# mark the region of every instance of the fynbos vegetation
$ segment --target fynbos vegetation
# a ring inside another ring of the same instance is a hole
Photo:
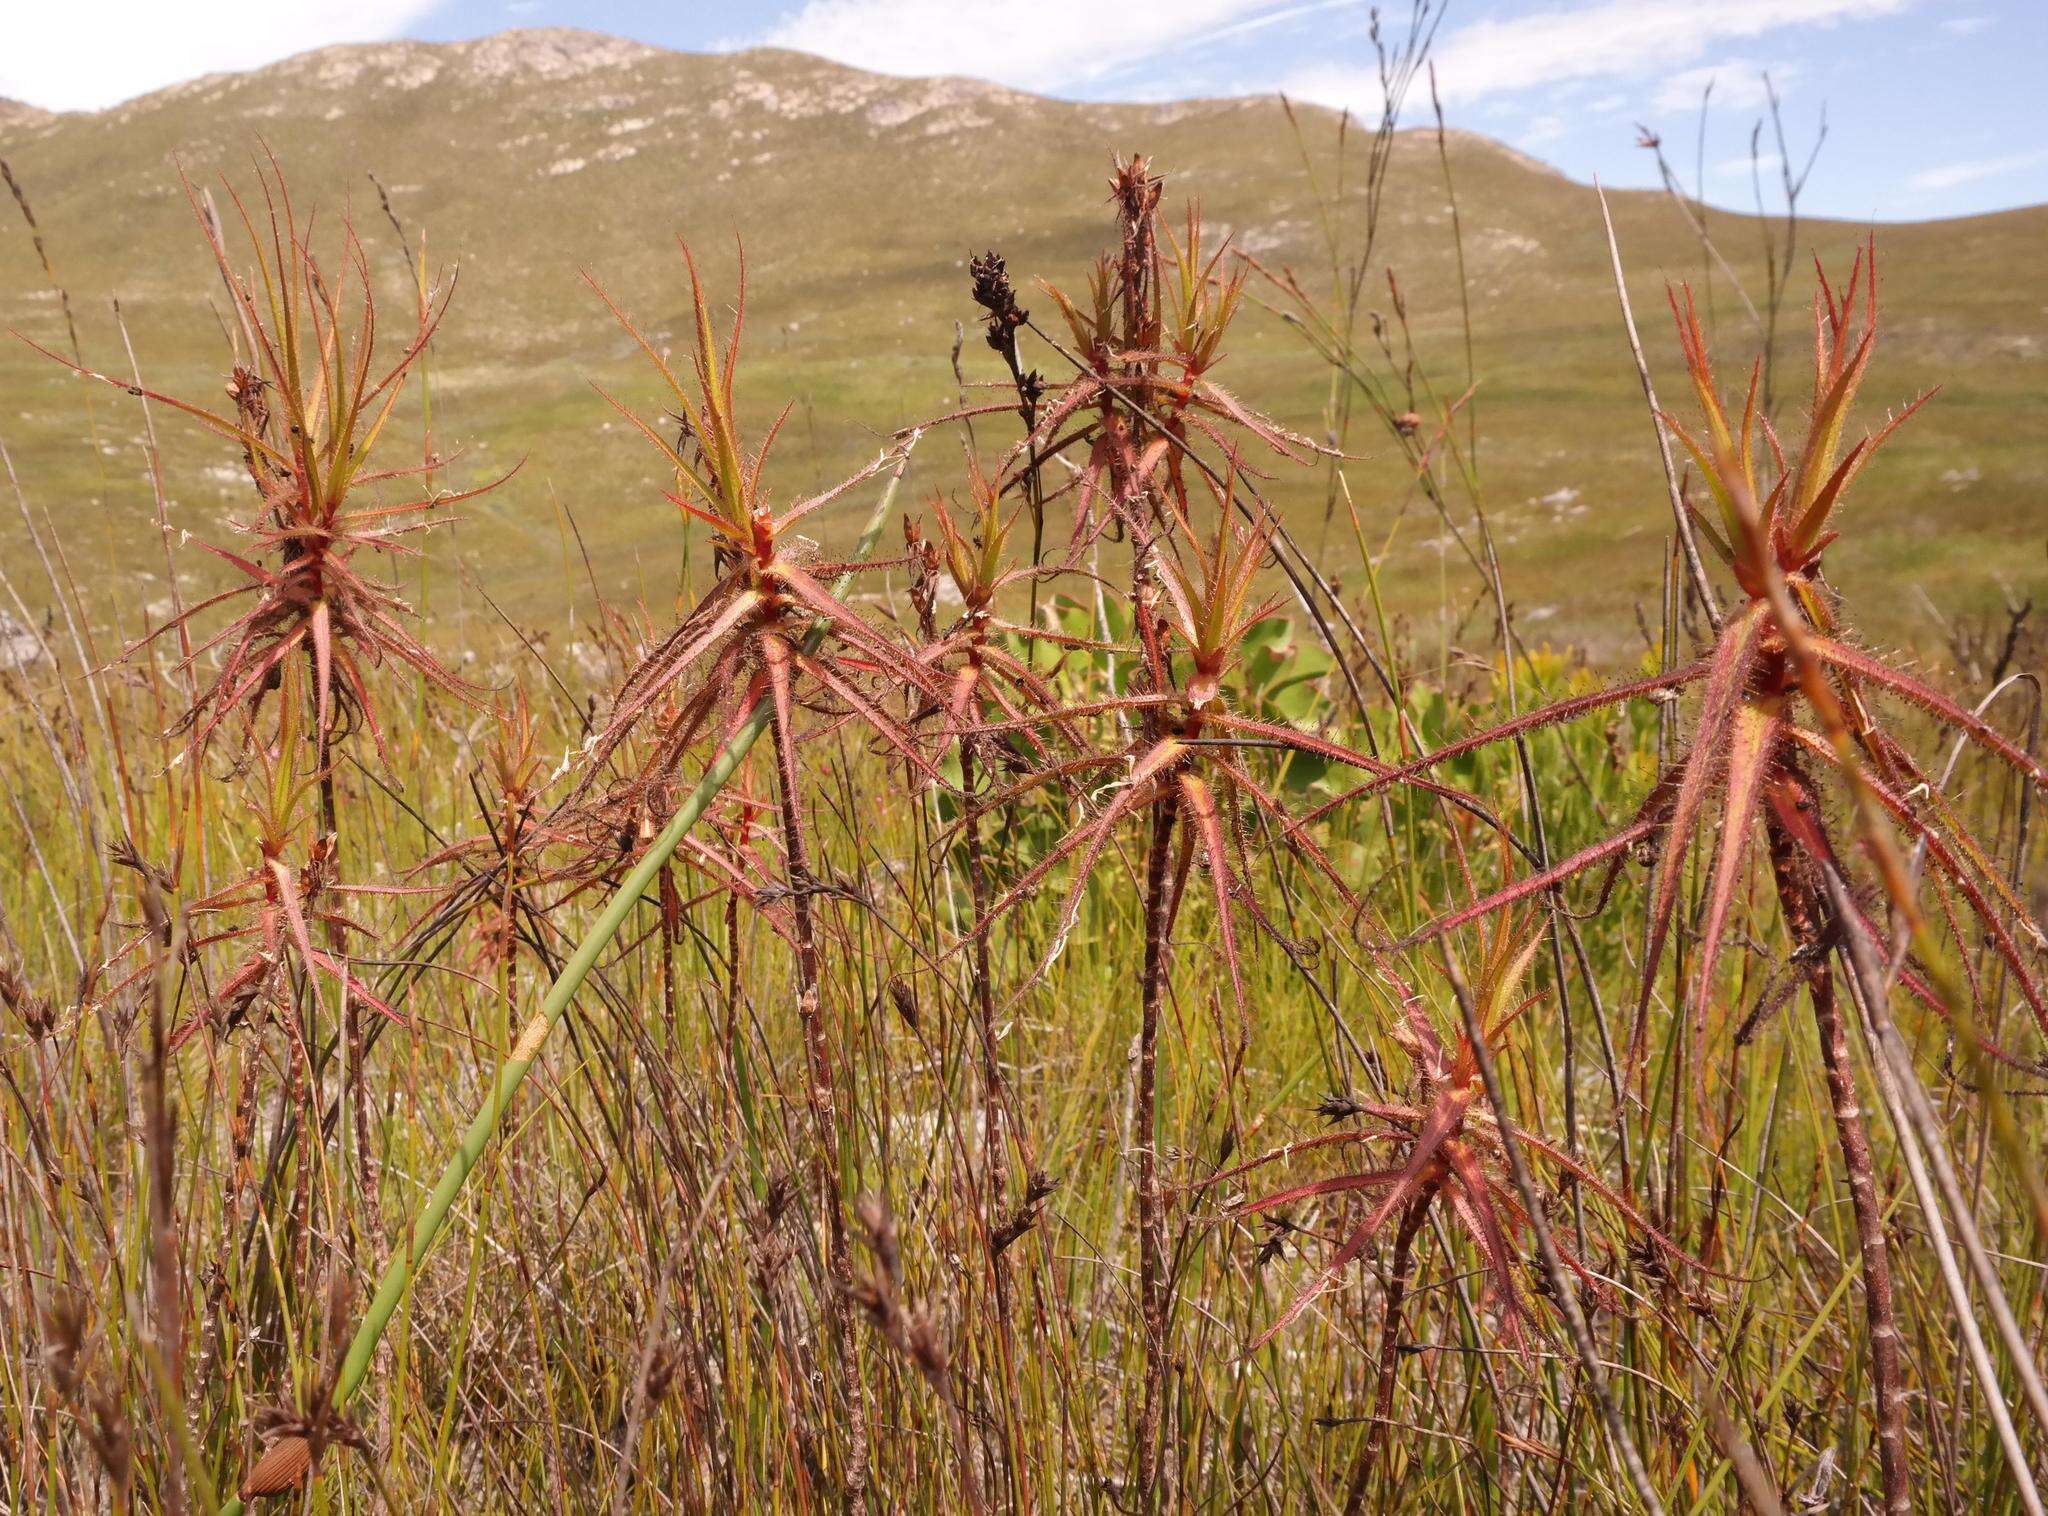
[[[149,607],[85,570],[86,546],[18,480],[33,562],[9,562],[0,685],[0,1077],[4,1503],[18,1511],[304,1509],[2041,1510],[2048,1228],[2037,684],[2024,614],[1932,670],[1857,638],[1858,604],[1823,569],[1919,399],[1879,416],[1861,398],[1881,329],[1878,248],[1812,281],[1810,397],[1774,406],[1761,358],[1730,388],[1687,289],[1673,305],[1685,397],[1651,421],[1676,448],[1640,666],[1598,674],[1523,638],[1485,502],[1475,373],[1431,374],[1396,274],[1373,261],[1392,119],[1422,53],[1389,56],[1389,116],[1366,149],[1365,192],[1319,201],[1330,283],[1242,255],[1140,155],[1112,160],[1103,251],[1082,287],[1029,286],[993,251],[963,269],[958,303],[997,357],[946,414],[910,415],[837,485],[799,486],[773,449],[789,412],[749,393],[744,271],[723,291],[680,248],[673,290],[590,288],[648,368],[600,392],[661,476],[646,498],[562,507],[644,511],[663,552],[642,599],[499,610],[486,585],[438,585],[416,541],[472,497],[434,441],[434,350],[455,286],[409,252],[402,332],[352,226],[323,237],[267,162],[250,194],[189,192],[220,277],[226,405],[157,391],[126,366],[51,351],[144,427],[196,425],[249,487],[229,538],[154,507],[166,554],[213,561],[208,593]],[[1382,599],[1374,502],[1346,474],[1363,451],[1399,458],[1443,530],[1445,591],[1478,634],[1426,638]],[[1231,387],[1232,331],[1258,307],[1286,319],[1330,397],[1318,436],[1290,431]],[[1363,580],[1336,583],[1270,498],[1291,472],[1357,535]],[[452,633],[433,607],[459,590],[499,612],[505,638]],[[675,335],[625,311],[681,309]]]

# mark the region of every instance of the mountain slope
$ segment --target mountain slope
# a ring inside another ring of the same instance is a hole
[[[673,233],[687,234],[719,290],[731,289],[734,235],[745,238],[751,304],[743,401],[764,424],[785,399],[796,403],[777,473],[785,493],[808,489],[871,455],[875,434],[952,404],[954,321],[966,321],[969,381],[997,374],[975,335],[964,261],[993,245],[1019,274],[1074,287],[1109,230],[1103,185],[1110,151],[1143,150],[1247,250],[1327,285],[1327,256],[1294,136],[1270,99],[1116,107],[1048,101],[971,81],[882,78],[785,51],[690,57],[583,32],[511,32],[477,42],[330,48],[244,75],[207,77],[95,115],[0,114],[0,147],[33,204],[92,364],[126,370],[109,300],[118,297],[149,384],[191,397],[216,395],[225,363],[215,278],[178,181],[253,189],[252,155],[266,143],[326,228],[350,207],[397,314],[413,293],[370,174],[434,265],[460,264],[460,289],[433,364],[437,439],[474,474],[528,460],[515,483],[470,510],[454,545],[500,601],[544,621],[568,560],[555,501],[572,513],[607,591],[672,583],[672,530],[646,446],[612,423],[585,380],[651,399],[641,365],[576,273],[588,268],[648,327],[674,337],[687,309]],[[1668,521],[1590,190],[1486,139],[1455,133],[1448,144],[1475,324],[1482,470],[1514,593],[1527,612],[1578,632],[1655,593],[1657,547]],[[1886,230],[1882,240],[1892,332],[1868,393],[1878,403],[1947,384],[1862,489],[1867,528],[1844,547],[1838,579],[1887,569],[1883,626],[1911,625],[1898,571],[1910,569],[1944,605],[1981,602],[1997,572],[2020,584],[2041,580],[2043,339],[2048,208]],[[31,500],[62,517],[78,571],[159,572],[136,409],[104,391],[87,408],[79,385],[16,343],[0,351],[0,431]],[[1368,304],[1387,306],[1384,265],[1397,270],[1420,352],[1447,394],[1465,389],[1456,251],[1434,135],[1406,134],[1397,142]],[[1698,276],[1699,250],[1667,201],[1630,193],[1615,198],[1637,309],[1668,390],[1677,385],[1664,334],[1661,280]],[[1291,331],[1252,310],[1223,375],[1247,399],[1313,427],[1328,381]],[[1351,478],[1376,540],[1402,510],[1392,571],[1410,609],[1433,610],[1440,529],[1385,460],[1365,460]],[[223,511],[244,507],[231,459],[160,416],[177,525],[212,534]],[[0,324],[63,348],[63,317],[16,217],[0,233]],[[1763,284],[1757,224],[1717,213],[1713,230],[1751,288]],[[1278,491],[1310,543],[1324,533],[1321,485],[1305,478]],[[1715,303],[1729,367],[1755,343],[1724,280]],[[1859,231],[1826,222],[1802,229],[1800,246],[1842,260]],[[1326,179],[1335,118],[1303,113]],[[923,478],[943,483],[954,444],[930,440]],[[1333,570],[1356,562],[1347,525],[1327,538]],[[1783,349],[1789,388],[1798,386],[1796,331]]]

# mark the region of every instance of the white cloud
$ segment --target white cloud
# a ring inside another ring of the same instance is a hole
[[[1970,15],[1944,19],[1939,24],[1944,31],[1959,36],[1969,36],[1992,25],[1992,18],[1981,15]]]
[[[406,25],[433,9],[437,0],[290,0],[286,3],[251,4],[244,0],[95,0],[91,3],[49,3],[45,0],[10,0],[0,34],[0,95],[55,109],[96,109],[206,73],[258,67],[298,52],[338,42],[382,40],[398,35]]]
[[[1225,38],[1255,26],[1324,7],[1318,0],[1290,5],[1277,0],[1130,0],[1108,5],[1102,0],[1000,0],[808,0],[799,10],[777,23],[761,41],[819,54],[857,67],[899,75],[967,74],[1030,90],[1066,93],[1074,83],[1098,80],[1173,48]]]
[[[1754,161],[1747,154],[1722,160],[1712,165],[1710,172],[1720,178],[1749,180],[1753,174],[1760,174],[1768,186],[1781,174],[1783,161],[1780,154],[1772,151],[1759,153]]]
[[[1554,113],[1545,113],[1530,118],[1516,135],[1519,145],[1528,148],[1540,147],[1556,141],[1566,135],[1568,128],[1563,117]]]
[[[1719,44],[1755,39],[1787,27],[1830,25],[1900,13],[1918,0],[1594,0],[1590,3],[1558,5],[1505,20],[1479,20],[1441,35],[1433,51],[1440,90],[1447,103],[1484,108],[1501,97],[1540,88],[1553,100],[1594,82],[1660,80],[1658,106],[1667,109],[1664,96],[1684,97],[1684,108],[1695,108],[1706,76],[1719,76],[1714,102],[1747,107],[1762,102],[1759,65],[1737,57],[1709,66],[1698,65]],[[1297,70],[1283,81],[1282,89],[1299,98],[1376,117],[1382,94],[1375,69],[1363,64],[1316,63]]]
[[[1971,183],[2048,164],[2048,149],[2044,149],[1983,159],[1960,161],[1915,174],[1907,180],[1909,189],[1927,192],[1945,191]]]
[[[1381,81],[1375,70],[1363,66],[1323,63],[1296,68],[1281,82],[1280,91],[1295,99],[1349,111],[1363,120],[1376,123],[1383,109],[1384,93]]]
[[[1768,98],[1763,76],[1768,73],[1783,99],[1786,81],[1798,72],[1796,66],[1784,63],[1765,63],[1743,58],[1726,58],[1716,63],[1694,67],[1667,76],[1658,83],[1652,102],[1659,112],[1698,112],[1707,83],[1714,85],[1709,107],[1716,110],[1752,110],[1764,108]]]
[[[1822,25],[1873,18],[1903,11],[1912,0],[1667,0],[1599,0],[1595,3],[1553,7],[1506,20],[1480,20],[1447,33],[1436,48],[1437,71],[1445,97],[1464,100],[1594,78],[1647,78],[1696,61],[1719,43],[1756,38],[1787,27]]]
[[[1299,0],[1294,3],[1253,16],[1249,19],[1217,27],[1188,41],[1206,46],[1238,36],[1254,33],[1282,23],[1315,13],[1343,9],[1357,10],[1357,0]]]

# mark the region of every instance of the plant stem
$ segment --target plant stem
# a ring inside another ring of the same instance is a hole
[[[167,1026],[172,1007],[174,967],[183,961],[186,937],[182,910],[175,921],[168,915],[156,884],[144,875],[143,910],[150,927],[164,939],[164,951],[153,976],[149,1001],[149,1053],[143,1085],[148,1207],[150,1231],[150,1345],[160,1363],[160,1412],[170,1440],[184,1452],[189,1441],[183,1387],[184,1333],[174,1181],[176,1123],[168,1095]],[[184,1472],[180,1459],[166,1458],[160,1497],[169,1516],[181,1516],[186,1508]]]
[[[769,703],[774,713],[774,741],[787,881],[791,896],[796,967],[797,1010],[805,1042],[808,1079],[805,1093],[813,1127],[813,1186],[827,1222],[827,1263],[832,1296],[825,1309],[841,1374],[847,1421],[847,1459],[842,1494],[849,1509],[865,1506],[868,1465],[866,1415],[852,1318],[854,1285],[841,1178],[841,1138],[835,1102],[833,1052],[823,1019],[812,895],[813,881],[801,816],[803,796],[788,702],[789,650],[778,636],[766,638],[762,647],[780,691]]]
[[[369,1097],[363,1064],[367,1051],[359,1004],[345,982],[340,987],[341,1017],[339,1036],[344,1055],[343,1096],[347,1117],[347,1133],[341,1144],[344,1151],[354,1148],[343,1170],[352,1183],[355,1212],[350,1228],[351,1248],[361,1231],[373,1230],[377,1226],[376,1177],[370,1133]],[[314,708],[315,744],[322,832],[327,843],[329,869],[340,873],[340,843],[331,736],[316,702]],[[341,926],[332,920],[325,924],[326,947],[336,963],[344,963],[346,947]]]
[[[1940,1125],[1885,1004],[1883,975],[1868,939],[1853,928],[1844,934],[1841,950],[1885,1108],[1891,1117],[1974,1371],[2025,1510],[2036,1516],[2044,1509],[1986,1345],[1978,1328],[1942,1217],[1940,1202],[1945,1198],[1990,1311],[2036,1419],[2048,1430],[2048,1397],[1997,1274],[1977,1237],[1974,1219],[1948,1156]],[[1845,919],[1854,908],[1840,875],[1829,869],[1825,880],[1837,919]]]
[[[1345,1508],[1347,1515],[1363,1511],[1365,1494],[1380,1443],[1390,1421],[1397,1375],[1403,1304],[1412,1273],[1412,1243],[1427,1216],[1435,1192],[1432,1185],[1418,1194],[1405,1210],[1394,1240],[1384,1304],[1373,1415],[1352,1473]]]
[[[986,1228],[992,1237],[1003,1224],[1007,1193],[1008,1158],[1002,1118],[1008,1094],[1001,1066],[989,950],[989,933],[976,934],[971,952],[974,1004],[982,1065],[983,1133],[983,1199]],[[964,850],[973,920],[980,923],[987,910],[987,887],[980,816],[973,805],[978,775],[978,739],[970,734],[961,743],[962,788],[965,795]],[[990,1265],[999,1329],[1007,1340],[1011,1315],[1008,1266],[1001,1254],[991,1254]]]
[[[1877,1436],[1886,1510],[1900,1516],[1912,1510],[1904,1428],[1904,1398],[1889,1252],[1867,1130],[1864,1123],[1830,965],[1825,954],[1814,950],[1835,930],[1847,929],[1821,901],[1797,844],[1773,814],[1767,821],[1771,863],[1789,930],[1802,949],[1812,952],[1806,973],[1838,1143],[1847,1175],[1862,1264],[1872,1386],[1877,1406]],[[1795,791],[1794,805],[1818,807],[1806,779],[1789,767],[1782,768],[1777,782]]]
[[[1675,525],[1683,550],[1693,591],[1711,626],[1718,632],[1723,619],[1701,559],[1671,453],[1670,440],[1633,317],[1616,236],[1606,198],[1596,181],[1620,306],[1634,361],[1658,442],[1659,454]]]
[[[1644,1510],[1652,1516],[1664,1516],[1664,1508],[1633,1439],[1623,1422],[1573,1282],[1565,1270],[1520,1143],[1506,1109],[1505,1096],[1493,1055],[1470,991],[1452,958],[1443,964],[1458,1003],[1467,1040],[1496,1123],[1501,1148],[1536,1241],[1552,1299],[1565,1319],[1576,1355],[1603,1415],[1614,1457]]]
[[[1157,1510],[1162,1504],[1165,1461],[1160,1430],[1168,1359],[1169,1297],[1163,1211],[1157,1170],[1156,1065],[1159,1014],[1166,978],[1165,958],[1169,931],[1170,847],[1178,807],[1171,792],[1155,806],[1147,866],[1137,1114],[1137,1197],[1140,1243],[1140,1300],[1145,1350],[1144,1382],[1134,1472],[1143,1511]]]
[[[989,1283],[995,1311],[995,1344],[1002,1384],[1006,1426],[1003,1441],[1011,1466],[1014,1494],[1024,1488],[1023,1425],[1016,1395],[1011,1272],[1008,1260],[995,1241],[1007,1224],[1008,1153],[1003,1121],[1009,1096],[1000,1058],[988,933],[976,934],[971,952],[974,1005],[982,1065],[983,1136],[982,1175],[982,1244],[988,1255]],[[988,909],[986,872],[980,816],[976,808],[979,738],[970,734],[960,744],[964,816],[964,852],[973,920],[982,921]]]
[[[1912,1510],[1904,1430],[1904,1397],[1888,1248],[1868,1137],[1849,1060],[1845,1028],[1835,996],[1831,969],[1824,959],[1809,970],[1808,981],[1837,1134],[1847,1174],[1864,1273],[1864,1299],[1869,1332],[1869,1355],[1877,1412],[1878,1443],[1886,1509],[1902,1516]]]

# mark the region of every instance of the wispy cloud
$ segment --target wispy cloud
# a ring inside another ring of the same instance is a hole
[[[1980,15],[1967,15],[1944,19],[1939,24],[1944,31],[1959,36],[1969,36],[1985,29],[1993,24],[1991,17]]]
[[[1748,180],[1753,174],[1760,174],[1768,183],[1782,172],[1783,157],[1775,152],[1761,152],[1753,159],[1748,155],[1726,158],[1712,165],[1710,171],[1716,178]]]
[[[1911,0],[1648,0],[1600,0],[1596,3],[1554,7],[1505,20],[1479,20],[1448,33],[1437,48],[1438,70],[1445,96],[1466,99],[1587,79],[1653,77],[1703,57],[1718,44],[1762,37],[1788,28],[1828,25],[1895,14],[1909,7]]]
[[[292,4],[252,5],[240,0],[99,0],[87,5],[28,2],[8,6],[0,55],[0,95],[55,109],[96,109],[206,73],[257,67],[308,49],[341,42],[392,38],[435,7],[436,0],[293,0]]]
[[[1652,102],[1662,112],[1697,111],[1708,84],[1712,85],[1711,105],[1715,108],[1745,111],[1763,108],[1769,98],[1763,77],[1767,72],[1783,97],[1786,81],[1799,72],[1797,66],[1782,62],[1768,63],[1746,58],[1726,58],[1713,64],[1697,66],[1667,76],[1658,83]]]
[[[1029,3],[976,4],[961,0],[809,0],[773,26],[762,41],[822,55],[861,68],[901,75],[969,74],[1025,89],[1055,92],[1110,76],[1161,54],[1328,7],[1316,0],[1126,0],[1109,8],[1100,0],[1033,0]]]
[[[1216,27],[1197,37],[1189,39],[1190,45],[1206,45],[1263,31],[1275,26],[1320,12],[1347,9],[1356,10],[1356,0],[1301,0],[1244,20]]]
[[[1950,190],[1966,184],[2048,165],[2048,148],[2026,152],[1955,162],[1911,175],[1907,182],[1909,188],[1920,192],[1936,192]]]
[[[1718,46],[1757,39],[1789,29],[1823,27],[1900,13],[1918,0],[1595,0],[1591,3],[1557,5],[1504,20],[1482,19],[1444,33],[1433,50],[1440,87],[1446,102],[1468,106],[1539,89],[1549,96],[1598,83],[1656,83],[1658,109],[1694,108],[1707,77],[1716,77],[1715,103],[1750,109],[1762,102],[1761,65],[1739,56],[1704,64]],[[1380,83],[1371,67],[1317,63],[1298,68],[1282,86],[1300,98],[1372,115],[1380,108]],[[1775,64],[1773,79],[1792,70]]]

